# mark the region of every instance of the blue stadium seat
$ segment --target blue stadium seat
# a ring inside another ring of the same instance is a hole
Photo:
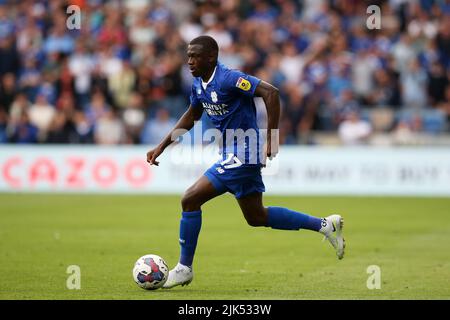
[[[444,132],[446,129],[446,115],[440,110],[434,109],[430,109],[432,110],[425,110],[422,114],[422,121],[423,131],[429,133],[436,134]]]

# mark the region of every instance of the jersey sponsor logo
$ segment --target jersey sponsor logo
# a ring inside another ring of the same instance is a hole
[[[247,80],[241,77],[239,77],[238,82],[237,80],[236,87],[237,87],[244,91],[249,91],[251,88],[251,83]]]
[[[208,115],[213,116],[224,115],[228,113],[230,111],[226,109],[228,105],[226,104],[211,104],[203,102],[202,103],[203,107],[205,111],[206,111]]]
[[[217,103],[218,99],[217,94],[215,91],[212,91],[211,94],[211,98],[214,103]]]

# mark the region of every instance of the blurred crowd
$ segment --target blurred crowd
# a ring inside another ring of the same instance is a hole
[[[311,132],[332,132],[338,134],[345,144],[365,143],[375,131],[402,135],[406,132],[444,133],[450,131],[450,0],[384,0],[374,1],[352,0],[223,0],[219,1],[145,0],[106,1],[98,0],[32,0],[16,1],[0,0],[0,142],[21,143],[156,144],[173,126],[188,106],[192,78],[186,66],[186,45],[193,38],[202,34],[212,35],[220,46],[220,62],[266,80],[279,88],[282,100],[281,139],[284,144],[314,143]],[[368,5],[377,5],[381,10],[381,29],[368,29],[367,20],[372,13],[366,13]],[[81,10],[80,29],[68,29],[67,20],[72,14],[65,11],[69,5],[77,5]]]

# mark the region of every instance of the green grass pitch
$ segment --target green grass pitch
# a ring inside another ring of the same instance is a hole
[[[180,213],[179,196],[65,195],[31,194],[0,194],[0,299],[278,299],[450,299],[450,198],[342,197],[265,197],[265,205],[277,205],[319,216],[340,213],[345,217],[346,257],[339,262],[330,244],[322,241],[321,235],[308,231],[282,231],[265,228],[253,228],[247,225],[233,196],[226,195],[213,200],[203,206],[203,222],[194,267],[195,272],[194,281],[188,286],[166,290],[144,291],[132,281],[131,270],[137,258],[148,253],[160,254],[172,268],[177,261],[179,252],[178,233]],[[81,269],[81,290],[66,289],[68,265],[78,265]],[[366,285],[369,275],[366,270],[371,264],[381,267],[381,289],[369,290]]]

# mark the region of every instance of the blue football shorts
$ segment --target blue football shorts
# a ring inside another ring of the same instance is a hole
[[[261,165],[244,165],[233,167],[221,164],[221,162],[217,162],[210,167],[204,174],[219,193],[230,192],[238,199],[256,192],[260,193],[265,192],[265,188],[261,174]]]

